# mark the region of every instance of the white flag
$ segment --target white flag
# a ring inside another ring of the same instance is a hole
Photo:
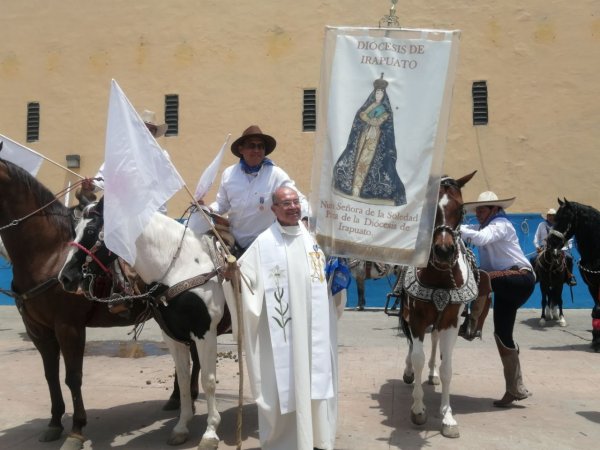
[[[211,187],[215,179],[223,157],[224,151],[227,146],[228,142],[230,138],[231,134],[228,135],[220,150],[215,158],[206,169],[205,169],[200,178],[195,191],[195,199],[199,200],[204,197]]]
[[[135,242],[159,208],[164,203],[183,187],[184,182],[164,151],[160,147],[115,80],[112,80],[109,105],[105,149],[104,178],[104,194],[105,240],[107,247],[132,265],[135,265],[136,253]]]
[[[2,149],[0,152],[0,158],[4,159],[18,165],[35,177],[39,170],[43,161],[43,158],[40,154],[29,148],[20,144],[5,136],[0,133],[0,139],[3,143]]]

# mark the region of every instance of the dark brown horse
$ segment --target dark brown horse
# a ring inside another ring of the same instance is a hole
[[[61,419],[66,409],[60,385],[59,373],[60,357],[62,352],[65,368],[65,382],[71,392],[74,410],[72,428],[64,448],[80,448],[83,441],[82,431],[87,422],[81,387],[83,360],[86,338],[86,327],[111,327],[132,325],[144,308],[143,302],[135,303],[127,318],[109,312],[106,304],[89,301],[83,296],[65,292],[56,278],[69,250],[67,243],[73,238],[73,227],[70,212],[52,193],[26,171],[7,161],[0,159],[0,236],[12,263],[13,273],[12,290],[15,296],[15,300],[29,336],[41,355],[51,398],[51,418],[47,429],[39,436],[39,441],[51,441],[59,439],[63,430]],[[199,392],[197,374],[195,392]]]
[[[474,172],[457,180],[447,177],[441,178],[435,224],[428,263],[424,268],[408,267],[404,270],[399,281],[403,291],[401,325],[410,343],[410,349],[404,374],[405,383],[414,381],[411,421],[418,425],[426,423],[427,415],[423,400],[422,373],[425,361],[423,342],[427,329],[432,328],[432,341],[439,339],[441,361],[440,374],[442,393],[440,412],[442,419],[442,434],[447,437],[459,437],[458,425],[453,416],[449,398],[452,369],[452,354],[458,334],[461,315],[466,304],[473,302],[470,319],[473,323],[467,323],[465,337],[471,339],[480,331],[490,303],[489,277],[476,269],[474,255],[467,250],[460,238],[459,226],[463,218],[463,202],[461,188],[474,176]],[[483,280],[486,289],[478,289]]]
[[[555,222],[547,238],[546,245],[549,249],[560,251],[568,240],[574,236],[577,243],[577,247],[581,257],[579,264],[580,272],[594,302],[594,306],[592,310],[592,349],[596,352],[600,351],[600,211],[590,206],[571,201],[558,199],[559,206],[555,218]]]

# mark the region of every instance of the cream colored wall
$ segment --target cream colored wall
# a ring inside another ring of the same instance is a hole
[[[165,94],[178,94],[180,99],[179,136],[159,139],[192,191],[203,168],[209,163],[229,132],[234,140],[246,126],[255,123],[279,140],[273,159],[291,174],[305,194],[309,192],[314,133],[301,132],[303,88],[318,88],[324,29],[325,25],[374,26],[390,7],[388,0],[301,1],[190,1],[62,0],[58,2],[27,0],[20,2],[2,2],[2,45],[0,49],[0,132],[25,144],[26,103],[39,100],[41,107],[40,141],[29,146],[64,165],[66,153],[82,154],[80,174],[92,177],[103,159],[104,137],[110,80],[116,79],[136,109],[154,109],[162,118]],[[446,173],[457,177],[477,168],[478,173],[466,190],[466,197],[473,198],[482,190],[491,189],[502,195],[518,195],[513,211],[534,212],[555,205],[557,195],[599,206],[596,144],[600,141],[599,112],[600,86],[596,75],[600,66],[600,4],[597,0],[563,1],[535,0],[523,1],[451,2],[399,1],[398,14],[402,27],[462,29],[462,38],[445,161]],[[472,127],[471,85],[474,80],[488,81],[490,120],[489,126]],[[65,172],[46,163],[38,178],[55,192],[65,184]],[[178,216],[190,202],[186,194],[178,193],[169,203],[169,215]],[[224,164],[236,162],[230,153]]]

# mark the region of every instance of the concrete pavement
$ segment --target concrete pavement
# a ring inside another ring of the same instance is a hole
[[[398,333],[397,319],[385,316],[382,311],[368,310],[364,312],[346,311],[340,320],[339,354],[340,375],[339,416],[336,448],[341,450],[418,449],[429,447],[437,449],[596,449],[600,440],[600,355],[590,351],[591,323],[589,310],[565,310],[568,327],[562,328],[554,323],[542,329],[538,324],[539,310],[519,310],[515,335],[520,347],[525,383],[534,396],[508,409],[494,408],[491,402],[505,392],[501,364],[493,341],[491,313],[484,329],[483,339],[469,342],[459,338],[454,352],[451,403],[462,436],[456,440],[442,437],[439,409],[441,387],[425,385],[425,400],[429,413],[429,422],[419,427],[411,424],[409,416],[412,388],[401,381],[408,344]],[[146,324],[138,342],[131,342],[128,328],[88,329],[83,392],[88,418],[85,449],[164,449],[170,432],[176,421],[176,414],[160,410],[171,391],[173,366],[156,323]],[[59,449],[63,441],[39,443],[36,438],[49,420],[50,401],[39,355],[27,337],[15,306],[0,306],[0,366],[2,371],[0,387],[0,449]],[[235,449],[236,410],[238,395],[238,365],[235,359],[237,350],[230,336],[220,336],[219,341],[218,380],[218,407],[222,417],[219,433],[222,440],[219,449]],[[242,449],[258,449],[256,407],[250,398],[246,375]],[[196,401],[196,415],[192,422],[190,440],[177,449],[196,449],[205,425],[205,407],[202,398]],[[68,389],[63,386],[67,411],[63,424],[69,430],[72,405]]]

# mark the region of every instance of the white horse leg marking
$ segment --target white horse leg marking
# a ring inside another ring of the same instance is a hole
[[[199,446],[199,450],[212,449],[216,449],[219,442],[219,438],[216,431],[220,423],[221,418],[216,406],[216,399],[215,395],[216,387],[216,373],[217,345],[216,326],[205,333],[203,339],[198,339],[194,337],[199,353],[201,372],[201,382],[207,403],[207,427],[203,435]]]
[[[190,362],[189,349],[186,345],[173,340],[167,334],[163,332],[163,338],[174,360],[177,376],[180,393],[180,412],[179,421],[173,429],[167,443],[170,445],[179,445],[187,441],[189,434],[188,424],[193,416],[192,402],[190,388],[191,377],[190,372]]]
[[[423,346],[423,342],[417,338],[413,338],[413,347],[411,353],[411,358],[415,376],[413,390],[413,403],[411,409],[411,418],[412,422],[418,425],[424,424],[427,420],[426,408],[423,402],[422,373],[425,361],[425,356]]]
[[[440,411],[442,418],[442,434],[447,437],[459,437],[459,432],[458,425],[452,414],[452,410],[450,404],[450,387],[452,375],[452,355],[458,334],[458,327],[452,327],[448,329],[440,331],[440,351],[442,359],[440,367],[440,375],[442,386],[442,391]],[[464,306],[462,306],[458,314],[460,315]]]
[[[436,329],[431,332],[431,355],[428,364],[429,370],[428,383],[431,385],[440,385],[440,379],[439,374],[437,368],[437,352],[439,340],[439,333]]]

